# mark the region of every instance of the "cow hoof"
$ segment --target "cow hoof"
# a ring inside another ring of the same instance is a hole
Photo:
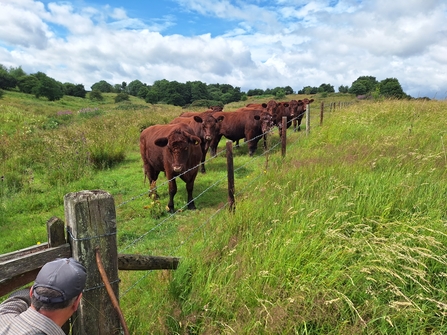
[[[150,192],[148,196],[149,196],[149,198],[153,200],[157,200],[159,199],[159,195],[158,194],[154,192]]]

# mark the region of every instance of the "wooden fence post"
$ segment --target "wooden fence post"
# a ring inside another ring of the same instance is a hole
[[[228,190],[228,194],[229,210],[233,212],[234,212],[235,208],[235,200],[234,196],[235,192],[234,175],[233,151],[233,145],[231,140],[227,140],[226,143],[226,147],[227,169]]]
[[[116,237],[116,214],[114,200],[109,193],[99,190],[83,191],[66,194],[64,198],[65,214],[69,242],[71,243],[73,257],[81,262],[87,268],[87,277],[86,286],[78,310],[73,317],[73,335],[96,334],[101,335],[121,333],[119,317],[114,309],[106,289],[102,283],[101,276],[96,263],[96,250],[97,246],[102,255],[107,255],[103,261],[104,268],[116,297],[118,297],[118,263]]]
[[[284,158],[286,154],[287,133],[287,117],[283,115],[282,120],[281,138],[282,152],[282,157]]]
[[[306,135],[309,135],[310,131],[310,104],[307,104],[306,107]]]
[[[324,125],[323,124],[323,119],[324,115],[323,117],[324,111],[324,103],[322,100],[320,110],[320,126]]]

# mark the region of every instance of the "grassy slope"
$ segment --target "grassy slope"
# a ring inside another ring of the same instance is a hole
[[[446,108],[444,102],[386,102],[362,103],[327,114],[322,128],[313,117],[311,135],[289,132],[287,154],[283,160],[277,147],[267,158],[258,155],[252,162],[243,147],[235,151],[237,206],[235,214],[216,210],[226,202],[225,158],[221,156],[207,163],[207,174],[198,176],[195,189],[196,196],[207,190],[196,202],[199,210],[170,217],[163,212],[168,188],[160,178],[160,202],[151,202],[146,198],[136,137],[130,145],[123,163],[101,172],[91,172],[88,177],[56,187],[34,180],[32,186],[12,196],[2,188],[0,222],[3,253],[45,240],[45,221],[53,215],[63,217],[63,194],[82,189],[104,189],[114,195],[117,207],[120,252],[181,256],[183,261],[178,271],[121,272],[121,305],[132,333],[263,334],[402,334],[426,334],[445,333],[445,272],[446,176],[445,128],[442,123]],[[34,112],[46,118],[62,109],[79,109],[92,106],[90,102],[71,100],[57,106],[8,93],[0,103],[2,110]],[[133,127],[157,120],[153,114],[149,119],[146,110],[128,112],[129,123]],[[119,114],[109,101],[99,106],[106,112],[102,117]],[[184,185],[181,181],[176,199],[177,208],[185,203]],[[181,110],[160,107],[165,120]],[[272,145],[279,141],[276,133],[269,138]],[[235,103],[226,110],[240,107]]]

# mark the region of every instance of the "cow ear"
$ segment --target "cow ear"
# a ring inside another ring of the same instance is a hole
[[[203,123],[203,119],[202,118],[198,116],[194,116],[194,120],[199,123]]]
[[[254,119],[256,120],[260,120],[261,119],[259,115],[254,115]]]
[[[310,99],[308,103],[310,103],[314,102],[314,99],[311,99],[311,101]]]
[[[168,143],[168,138],[164,137],[160,138],[159,138],[154,141],[155,145],[159,146],[160,147],[165,147]]]
[[[201,139],[199,137],[192,135],[191,134],[190,140],[192,144],[196,145],[200,145],[201,143]]]

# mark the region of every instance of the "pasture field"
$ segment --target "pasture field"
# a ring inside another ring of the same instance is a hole
[[[7,91],[0,103],[0,175],[0,253],[9,252],[46,240],[45,222],[52,216],[63,217],[63,195],[85,189],[104,189],[114,196],[117,208],[119,252],[182,257],[180,267],[174,271],[120,272],[120,303],[131,334],[447,334],[447,177],[447,101],[402,101],[358,102],[326,114],[323,126],[319,126],[319,98],[312,106],[311,134],[288,132],[286,157],[282,158],[277,131],[269,136],[270,151],[264,155],[260,145],[254,158],[249,158],[244,145],[235,149],[236,209],[233,214],[226,210],[227,192],[224,154],[207,161],[207,173],[197,177],[194,193],[198,209],[169,215],[164,211],[168,199],[165,179],[160,175],[158,201],[148,200],[138,149],[139,130],[154,123],[166,123],[182,112],[178,107],[145,104],[136,98],[125,104],[113,104],[112,94],[102,103],[66,97],[54,103]],[[175,201],[177,209],[186,204],[184,182],[179,181]],[[325,100],[339,101],[341,97],[329,96]],[[224,110],[231,110],[240,106],[233,104]]]

